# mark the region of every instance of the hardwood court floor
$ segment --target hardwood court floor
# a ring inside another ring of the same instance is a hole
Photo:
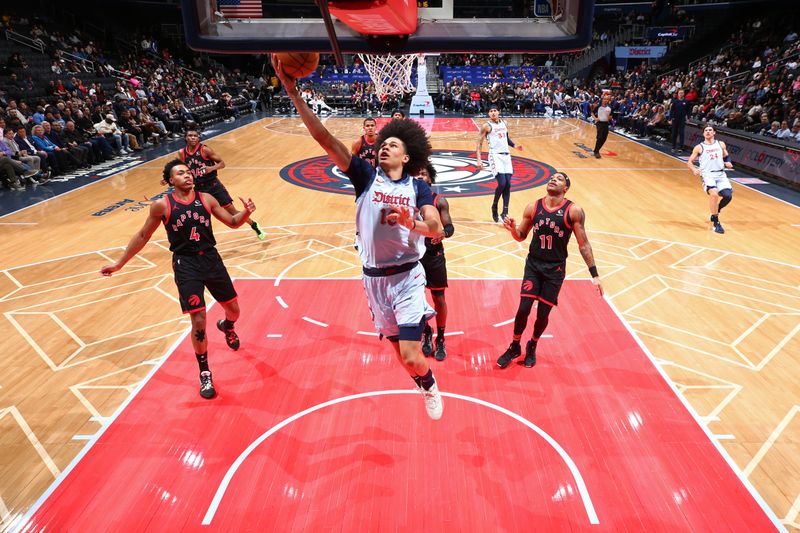
[[[719,236],[708,229],[706,197],[684,163],[612,133],[601,161],[585,157],[594,137],[593,127],[574,120],[509,119],[509,134],[526,148],[512,156],[538,161],[569,173],[573,184],[569,196],[586,210],[589,235],[608,296],[707,427],[789,530],[800,531],[800,392],[795,382],[800,363],[800,219],[797,208],[737,185],[733,203],[721,215],[728,233]],[[26,512],[131,393],[188,326],[179,312],[163,233],[160,229],[138,257],[111,279],[99,277],[98,268],[118,256],[132,233],[141,226],[150,199],[162,192],[158,182],[163,159],[146,164],[0,219],[2,277],[0,281],[0,352],[4,363],[0,381],[0,519],[5,529]],[[358,260],[353,249],[353,196],[315,191],[287,182],[279,176],[282,168],[323,153],[296,118],[269,118],[207,141],[228,163],[220,176],[233,195],[252,196],[258,206],[255,218],[270,231],[266,241],[258,241],[250,230],[231,231],[217,222],[216,234],[231,274],[236,277],[351,278],[359,276]],[[500,226],[489,223],[489,196],[462,197],[451,190],[451,208],[457,232],[446,244],[450,278],[520,278],[527,243],[514,243]],[[479,122],[457,119],[427,121],[434,147],[442,152],[475,150]],[[331,118],[325,124],[347,144],[359,136],[361,119]],[[519,217],[525,203],[543,195],[543,188],[513,192],[511,214]],[[567,271],[570,278],[586,278],[586,269],[573,243]],[[505,306],[512,317],[517,301],[487,301],[486,306]],[[91,214],[126,199],[134,200],[100,217]],[[450,308],[450,324],[457,324],[459,309]],[[458,188],[459,177],[445,184]],[[318,303],[335,308],[337,302]]]

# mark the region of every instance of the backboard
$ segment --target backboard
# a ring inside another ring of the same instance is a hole
[[[417,0],[417,9],[410,16],[416,28],[402,29],[411,33],[396,35],[364,35],[336,17],[336,7],[343,8],[362,20],[362,27],[380,28],[384,19],[379,11],[398,13],[402,4],[403,17],[409,14],[406,0],[350,0],[346,2],[332,1],[318,7],[313,0],[181,0],[187,44],[196,50],[220,53],[259,53],[300,51],[335,53],[328,30],[335,32],[337,48],[343,53],[394,54],[428,53],[495,52],[518,53],[549,53],[579,50],[590,44],[594,0],[545,0],[521,2],[517,0]],[[332,27],[327,29],[322,13],[330,8]],[[402,22],[387,21],[385,25],[407,28]],[[548,2],[550,9],[540,9],[541,2]],[[539,16],[544,11],[548,16]]]

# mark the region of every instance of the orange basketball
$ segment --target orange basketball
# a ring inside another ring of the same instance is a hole
[[[320,57],[318,53],[308,52],[291,52],[287,53],[278,53],[276,54],[281,63],[281,68],[285,74],[294,78],[303,78],[308,76],[314,72],[318,65]]]

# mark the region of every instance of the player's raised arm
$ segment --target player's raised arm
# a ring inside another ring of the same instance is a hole
[[[135,233],[130,240],[121,258],[115,263],[102,267],[100,273],[105,276],[111,276],[114,272],[118,271],[144,247],[160,224],[166,213],[167,208],[166,201],[162,198],[150,205],[148,216],[140,230]]]
[[[208,173],[225,168],[225,163],[219,155],[213,149],[206,145],[203,145],[201,149],[202,150],[201,155],[205,157],[210,160],[214,161],[214,164],[210,166],[206,166],[205,172]]]
[[[580,252],[587,266],[592,277],[592,282],[596,287],[600,295],[603,296],[603,290],[593,256],[592,248],[585,230],[585,213],[581,207],[573,203],[570,207],[570,211],[569,215],[573,226],[573,231],[576,237]]]
[[[511,234],[516,241],[521,242],[525,240],[533,225],[533,219],[535,204],[530,202],[526,207],[523,213],[523,218],[518,227],[515,220],[513,217],[505,217],[503,221],[504,226]]]
[[[232,214],[220,205],[216,198],[206,193],[200,193],[204,202],[214,216],[228,226],[235,229],[243,225],[248,219],[250,214],[257,209],[251,198],[246,200],[239,196],[239,198],[245,208],[233,214]]]
[[[347,171],[350,165],[352,155],[347,146],[331,134],[325,127],[319,119],[302,99],[296,87],[296,79],[289,76],[283,72],[277,57],[274,53],[272,59],[272,66],[309,132],[312,136],[328,154],[335,165],[339,167],[343,172]]]

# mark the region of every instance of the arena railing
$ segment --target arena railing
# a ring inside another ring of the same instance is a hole
[[[28,47],[36,50],[40,53],[44,54],[45,48],[43,43],[39,40],[33,39],[29,37],[19,34],[10,30],[5,30],[5,36],[7,40],[13,41]]]

